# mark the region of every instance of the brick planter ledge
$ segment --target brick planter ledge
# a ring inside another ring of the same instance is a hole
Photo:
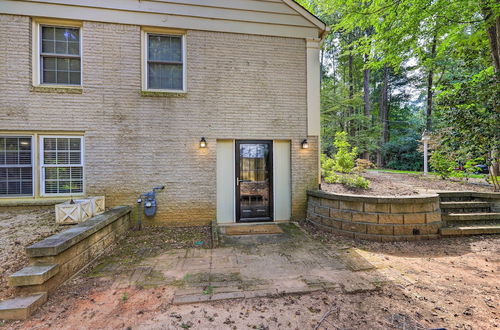
[[[353,238],[377,241],[398,241],[428,239],[438,238],[441,225],[441,212],[439,206],[439,194],[427,195],[394,197],[386,196],[371,196],[328,193],[323,191],[308,191],[307,220],[319,228]]]

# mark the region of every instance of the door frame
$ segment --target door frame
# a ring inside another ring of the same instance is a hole
[[[238,223],[265,222],[274,222],[274,208],[273,173],[274,169],[273,162],[273,153],[274,145],[273,140],[235,140],[235,175],[234,179],[235,195],[235,222]],[[240,164],[240,144],[265,144],[269,144],[268,165],[267,163],[269,174],[269,217],[263,218],[243,218],[243,221],[240,217],[241,212],[240,195],[240,191],[239,186],[237,183],[239,178]]]

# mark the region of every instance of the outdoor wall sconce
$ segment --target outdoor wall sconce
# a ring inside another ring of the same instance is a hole
[[[301,144],[302,145],[302,149],[308,149],[309,147],[309,145],[307,139],[304,139]]]
[[[206,148],[207,146],[207,142],[205,138],[206,137],[202,137],[199,143],[200,148]]]

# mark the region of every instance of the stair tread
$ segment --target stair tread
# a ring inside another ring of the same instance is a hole
[[[33,312],[47,300],[47,293],[38,293],[32,295],[17,297],[1,301],[0,302],[0,319],[25,319],[30,316]]]
[[[478,219],[476,220],[495,219],[499,219],[500,221],[500,213],[494,212],[485,212],[483,213],[455,213],[443,214],[442,217],[445,220],[457,220],[466,219],[473,220]]]
[[[498,225],[486,225],[468,226],[446,227],[440,228],[440,232],[442,236],[452,236],[473,235],[496,234],[500,234],[500,224]]]
[[[12,286],[21,286],[43,284],[47,280],[54,276],[59,270],[59,265],[55,264],[45,264],[41,265],[33,265],[25,267],[17,272],[9,276],[9,284]]]
[[[461,208],[463,205],[465,209],[471,206],[483,206],[487,207],[491,205],[489,202],[479,201],[454,201],[452,202],[440,202],[440,206],[443,207],[447,207],[449,208],[454,207]]]
[[[495,224],[493,225],[476,225],[458,226],[452,226],[444,227],[441,229],[458,229],[462,230],[481,229],[500,229],[500,224]]]

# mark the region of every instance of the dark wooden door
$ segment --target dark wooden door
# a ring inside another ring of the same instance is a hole
[[[238,140],[236,144],[236,222],[249,222],[272,221],[273,217],[272,162],[272,141],[262,141]]]

